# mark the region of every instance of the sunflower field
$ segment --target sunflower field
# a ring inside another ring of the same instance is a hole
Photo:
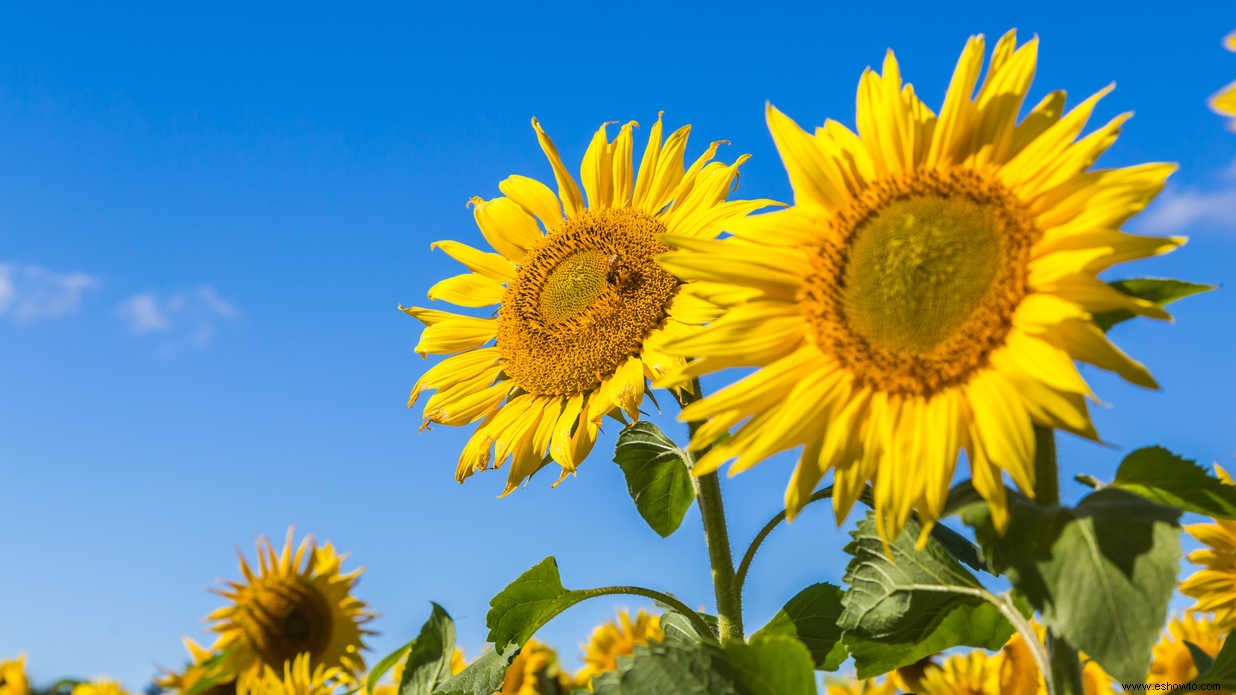
[[[1129,112],[1096,123],[1096,107],[1118,99],[1110,86],[1078,98],[1059,89],[1030,101],[1041,41],[1010,31],[992,41],[978,34],[965,41],[941,99],[920,94],[892,50],[858,77],[855,110],[799,122],[769,102],[763,115],[793,194],[790,201],[764,197],[740,180],[748,155],[726,156],[722,140],[702,147],[675,117],[601,124],[578,162],[565,157],[537,118],[530,133],[548,165],[536,176],[512,175],[497,182],[495,196],[470,198],[471,221],[429,246],[440,274],[406,289],[430,301],[399,306],[422,364],[407,404],[421,419],[417,443],[461,428],[454,480],[515,497],[529,486],[558,485],[612,458],[627,483],[628,513],[664,539],[697,514],[712,586],[636,585],[583,583],[584,572],[550,556],[512,577],[486,606],[448,606],[420,596],[423,624],[392,651],[371,649],[377,610],[357,593],[363,560],[297,526],[278,544],[262,536],[213,590],[218,607],[203,618],[208,640],[185,637],[183,663],[163,666],[146,695],[854,695],[1105,694],[1148,690],[1236,692],[1236,497],[1236,483],[1222,465],[1199,465],[1161,441],[1126,452],[1113,477],[1061,475],[1058,433],[1108,446],[1090,411],[1103,402],[1079,364],[1149,390],[1161,387],[1152,370],[1122,349],[1108,331],[1121,323],[1155,321],[1167,333],[1174,303],[1216,290],[1213,278],[1152,278],[1137,271],[1139,260],[1189,252],[1184,236],[1134,234],[1123,230],[1159,195],[1177,166],[1165,162],[1096,163],[1119,143]],[[842,581],[806,583],[766,622],[743,610],[765,542],[812,505],[830,505],[838,534],[847,534]],[[743,485],[744,473],[781,454],[793,460],[781,499],[770,500],[755,536],[738,538],[721,484]],[[110,679],[46,678],[33,652],[0,656],[0,695],[135,695]],[[538,632],[576,604],[602,597],[633,602],[572,644],[548,644]],[[1236,123],[1235,83],[1190,106]],[[486,646],[470,654],[458,643],[453,615],[485,624]],[[1076,503],[1062,501],[1065,486],[1085,489]],[[676,437],[659,423],[677,420],[688,434]],[[599,445],[603,429],[617,433],[613,448]],[[444,472],[436,497],[455,492]]]

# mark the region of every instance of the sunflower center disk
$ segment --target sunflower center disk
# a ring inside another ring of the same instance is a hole
[[[540,395],[569,396],[593,390],[628,358],[640,354],[645,337],[665,320],[665,310],[678,288],[678,281],[654,262],[657,255],[670,250],[658,240],[666,228],[652,216],[628,209],[616,210],[591,210],[553,230],[538,247],[528,253],[508,287],[500,309],[497,346],[505,360],[504,372],[525,392]]]
[[[244,622],[244,630],[265,664],[281,664],[301,653],[308,653],[315,658],[320,658],[328,648],[332,632],[332,616],[328,600],[311,584],[289,579],[268,584],[255,594],[247,609]]]
[[[999,221],[993,212],[967,199],[949,199],[937,196],[920,196],[892,202],[859,229],[852,244],[845,274],[844,307],[852,328],[877,346],[895,350],[929,351],[949,336],[978,308],[987,294],[1000,260]]]
[[[928,396],[940,389],[965,382],[1005,340],[1015,308],[1026,295],[1030,247],[1039,236],[1027,212],[1001,185],[967,169],[950,172],[917,172],[880,181],[834,219],[837,242],[823,245],[813,259],[813,272],[806,285],[802,304],[819,345],[846,365],[860,383],[887,392]]]

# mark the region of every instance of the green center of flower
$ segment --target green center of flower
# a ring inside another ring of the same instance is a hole
[[[541,315],[548,324],[556,324],[579,315],[600,299],[610,286],[607,280],[610,264],[607,256],[598,250],[581,251],[564,259],[549,273],[541,289],[540,302]]]
[[[1001,257],[1000,231],[1002,226],[998,211],[967,198],[946,198],[935,194],[901,199],[886,205],[856,231],[845,272],[844,309],[852,328],[874,344],[891,349],[930,351],[966,321],[989,294]]]
[[[832,232],[817,250],[800,301],[816,345],[847,368],[858,383],[884,392],[928,396],[943,388],[963,383],[987,363],[990,353],[1005,343],[1015,310],[1027,293],[1030,250],[1040,234],[1022,202],[998,181],[972,169],[899,173],[873,183],[831,220]]]

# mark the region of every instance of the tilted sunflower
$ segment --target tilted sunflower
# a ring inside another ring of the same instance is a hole
[[[1236,83],[1235,81],[1213,96],[1210,103],[1213,109],[1220,114],[1232,117],[1234,119],[1231,124],[1232,128],[1236,130]],[[1234,31],[1224,39],[1224,45],[1228,50],[1236,52],[1236,31]]]
[[[632,655],[636,645],[665,641],[659,616],[648,614],[639,609],[633,621],[628,610],[624,609],[618,612],[618,621],[609,621],[594,629],[587,644],[582,645],[584,666],[574,677],[579,686],[587,686],[595,676],[607,671],[617,671],[617,657]]]
[[[1181,584],[1181,593],[1197,600],[1193,612],[1213,612],[1215,628],[1223,632],[1231,632],[1236,626],[1236,521],[1216,519],[1214,524],[1195,524],[1186,526],[1185,530],[1206,547],[1191,552],[1187,558],[1189,562],[1204,566]],[[1216,473],[1223,482],[1233,485],[1233,479],[1222,467],[1216,466]]]
[[[998,42],[976,95],[984,54],[983,37],[969,39],[937,116],[903,80],[890,50],[882,74],[867,70],[858,85],[857,134],[831,120],[810,134],[770,105],[767,120],[796,196],[794,207],[731,222],[725,240],[666,238],[682,250],[663,257],[663,266],[713,292],[706,297],[724,308],[723,317],[665,347],[676,354],[701,357],[673,380],[735,366],[761,367],[756,373],[683,409],[681,420],[710,422],[699,428],[690,446],[697,450],[715,444],[695,465],[696,474],[714,470],[733,458],[732,475],[782,450],[804,447],[785,496],[790,516],[799,510],[827,471],[833,470],[835,514],[843,520],[868,481],[872,483],[879,530],[892,539],[916,508],[928,527],[941,515],[960,452],[966,450],[974,486],[988,501],[1000,529],[1008,520],[1002,471],[1029,495],[1034,489],[1035,423],[1096,439],[1084,398],[1092,394],[1073,363],[1077,359],[1114,372],[1137,385],[1156,387],[1147,369],[1113,346],[1092,320],[1092,312],[1120,309],[1165,320],[1169,315],[1153,303],[1124,295],[1096,278],[1096,274],[1124,261],[1166,253],[1184,240],[1128,235],[1119,228],[1160,191],[1174,164],[1091,170],[1091,165],[1114,141],[1127,113],[1084,137],[1079,137],[1104,89],[1064,114],[1064,92],[1053,92],[1016,122],[1035,70],[1038,39],[1019,46],[1011,31]],[[746,419],[732,437],[716,443],[717,438]]]
[[[1206,615],[1200,618],[1190,614],[1171,618],[1164,634],[1153,649],[1151,666],[1147,681],[1151,684],[1181,684],[1191,682],[1198,674],[1193,655],[1185,643],[1190,642],[1212,658],[1216,655],[1222,646],[1225,635],[1218,628],[1214,620]]]
[[[267,667],[281,673],[284,665],[303,653],[309,654],[310,665],[337,668],[349,679],[364,670],[364,663],[359,651],[364,650],[363,636],[372,632],[362,626],[375,616],[352,592],[363,568],[345,574],[341,570],[342,557],[329,543],[320,546],[308,536],[297,546],[293,547],[293,533],[290,528],[281,553],[265,538],[258,540],[258,572],[254,571],[244,557],[240,555],[241,582],[228,581],[226,588],[216,591],[231,602],[207,616],[219,637],[214,648],[226,654],[223,660],[225,670],[236,678],[242,690]]]
[[[25,667],[25,654],[20,654],[12,660],[0,661],[0,695],[28,695],[29,685]]]
[[[683,168],[689,125],[662,139],[662,121],[657,117],[638,167],[633,167],[632,121],[621,127],[613,142],[602,125],[586,150],[580,174],[587,203],[553,144],[535,119],[531,122],[557,182],[557,196],[539,180],[513,175],[499,184],[503,197],[472,200],[476,222],[494,254],[450,240],[433,244],[471,271],[439,282],[429,289],[428,298],[474,308],[498,305],[494,316],[477,317],[418,307],[400,308],[427,325],[415,349],[419,354],[451,355],[421,376],[410,394],[410,408],[424,391],[437,390],[424,405],[424,424],[465,425],[481,421],[459,458],[456,477],[460,482],[475,472],[512,462],[504,495],[552,460],[562,468],[560,479],[577,468],[592,448],[603,416],[637,418],[648,378],[655,378],[683,361],[663,354],[658,345],[698,316],[701,304],[680,293],[680,282],[654,260],[669,248],[660,240],[665,233],[688,239],[713,238],[725,224],[772,201],[726,201],[745,155],[729,166],[712,160],[720,143],[715,141],[691,166]]]
[[[234,695],[236,691],[236,682],[234,676],[225,673],[225,664],[219,652],[213,648],[203,647],[190,638],[184,638],[184,644],[190,656],[190,662],[181,672],[167,671],[154,681],[160,688],[185,695],[196,690],[195,695]],[[212,684],[203,685],[208,682]]]
[[[560,667],[556,652],[548,646],[536,640],[530,640],[511,663],[506,672],[501,689],[494,695],[564,695],[571,690],[571,681]]]
[[[320,662],[314,665],[308,653],[302,653],[277,668],[264,663],[258,676],[248,681],[240,690],[241,695],[329,695],[351,680],[349,674],[337,667],[328,667]]]
[[[996,691],[1002,695],[1047,695],[1046,683],[1038,669],[1031,650],[1019,633],[1014,633],[1002,649],[1000,655],[1000,689]],[[1082,691],[1084,695],[1113,695],[1116,682],[1099,664],[1081,652],[1079,656],[1082,667]],[[1036,622],[1034,628],[1041,642],[1045,636],[1045,628]]]

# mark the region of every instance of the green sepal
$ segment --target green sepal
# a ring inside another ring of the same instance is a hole
[[[1125,295],[1152,302],[1161,307],[1188,296],[1214,290],[1217,286],[1191,283],[1173,279],[1149,278],[1139,278],[1114,281],[1108,284]],[[1135,317],[1133,313],[1122,309],[1103,312],[1093,314],[1093,321],[1102,331],[1108,331],[1111,327]]]

